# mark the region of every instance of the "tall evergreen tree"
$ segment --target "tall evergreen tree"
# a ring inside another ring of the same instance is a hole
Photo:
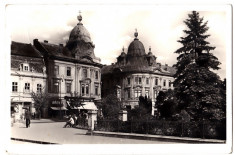
[[[192,120],[196,121],[209,120],[218,120],[222,119],[223,113],[221,109],[221,102],[222,98],[220,92],[221,87],[220,86],[221,81],[219,77],[213,70],[218,70],[220,63],[217,58],[210,52],[216,48],[211,46],[206,40],[210,35],[206,34],[209,28],[207,25],[207,22],[203,22],[203,18],[199,17],[199,13],[193,10],[192,13],[188,14],[188,18],[183,22],[187,25],[187,30],[184,30],[185,36],[180,38],[181,39],[177,41],[182,44],[182,47],[175,51],[180,55],[177,58],[178,61],[175,66],[177,69],[175,76],[174,87],[175,85],[175,93],[177,100],[179,104],[179,108],[186,110],[188,114],[190,114]]]

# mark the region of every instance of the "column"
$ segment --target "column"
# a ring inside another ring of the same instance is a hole
[[[88,112],[88,130],[87,134],[91,134],[91,136],[94,130],[95,124],[95,123],[97,120],[97,111],[93,110],[89,111]]]

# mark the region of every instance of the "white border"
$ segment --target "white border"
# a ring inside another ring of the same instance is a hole
[[[156,144],[146,145],[136,144],[114,145],[102,145],[98,144],[92,145],[61,145],[57,146],[43,145],[15,145],[7,143],[9,138],[9,128],[6,128],[6,132],[1,130],[2,136],[1,134],[2,139],[1,143],[3,147],[3,152],[1,153],[6,153],[6,149],[9,153],[13,152],[19,154],[65,154],[134,154],[149,154],[164,153],[170,154],[181,153],[205,154],[209,153],[218,154],[227,154],[231,152],[232,148],[232,96],[232,29],[232,18],[231,6],[226,6],[227,18],[227,22],[231,24],[228,24],[226,28],[227,30],[226,40],[227,46],[226,50],[227,52],[226,72],[227,82],[227,108],[228,106],[227,115],[227,126],[228,130],[227,135],[227,144],[187,144],[183,145],[175,144]],[[209,2],[207,1],[203,2],[177,1],[177,3],[171,3],[171,1],[136,1],[132,1],[128,0],[123,2],[113,1],[114,2],[105,1],[95,2],[96,4],[105,5],[103,6],[112,5],[110,6],[125,5],[123,6],[133,5],[137,7],[149,6],[157,4],[164,6],[170,6],[175,7],[176,5],[185,9],[185,7],[190,10],[195,9],[195,6],[199,11],[204,9],[215,10],[210,6],[216,6],[218,10],[222,5],[229,4],[233,4],[233,1],[215,1]],[[3,118],[4,126],[6,126],[8,120],[6,117],[9,113],[9,98],[10,94],[8,90],[10,90],[7,84],[8,80],[6,75],[10,75],[10,56],[6,53],[10,50],[8,46],[2,46],[5,45],[9,45],[9,41],[2,37],[6,35],[4,30],[5,28],[4,22],[0,22],[1,24],[0,35],[1,33],[1,47],[4,47],[4,53],[1,52],[1,68],[0,73],[3,73],[0,82],[2,103],[0,117]],[[59,1],[53,1],[43,0],[41,1],[33,2],[33,4],[78,4],[93,5],[90,7],[94,7],[92,1],[84,1],[76,2],[71,0],[58,2]],[[25,1],[16,1],[6,1],[2,2],[0,7],[1,21],[5,21],[5,15],[4,8],[6,4],[24,4],[28,3],[32,4],[31,0]]]

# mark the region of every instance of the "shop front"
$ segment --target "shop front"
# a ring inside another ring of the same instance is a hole
[[[68,109],[66,107],[65,100],[53,99],[50,101],[50,108],[48,109],[49,113],[49,116],[52,118],[57,118],[61,119],[64,118],[65,115],[67,115],[67,111]]]

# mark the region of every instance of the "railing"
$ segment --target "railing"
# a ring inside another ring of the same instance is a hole
[[[226,127],[225,123],[214,123],[208,122],[194,123],[196,122],[185,123],[177,121],[165,121],[151,120],[147,120],[135,121],[135,120],[123,122],[119,120],[98,120],[95,126],[95,130],[100,131],[120,132],[131,133],[147,134],[156,135],[177,136],[184,137],[205,138],[220,139],[225,139],[226,137]]]

